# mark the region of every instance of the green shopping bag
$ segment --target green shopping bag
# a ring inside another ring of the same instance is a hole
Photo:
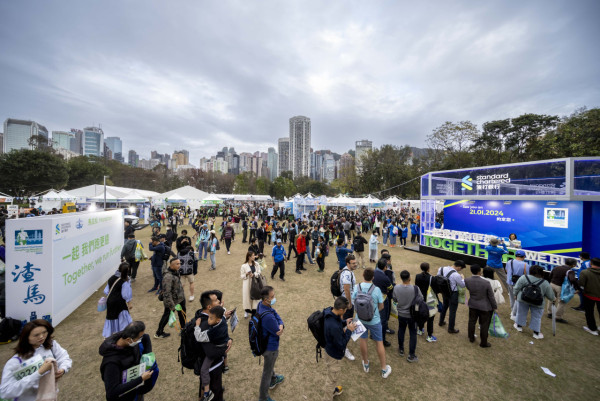
[[[457,286],[458,292],[458,302],[461,304],[465,304],[466,292],[466,288],[464,287]]]
[[[177,317],[174,311],[171,311],[169,315],[168,324],[168,326],[172,328],[175,324],[177,320]]]
[[[489,334],[494,337],[501,338],[507,338],[510,336],[509,335],[506,331],[497,313],[494,313],[490,324],[489,330]]]

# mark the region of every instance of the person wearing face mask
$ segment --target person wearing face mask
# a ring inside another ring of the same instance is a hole
[[[279,340],[284,331],[284,323],[274,308],[276,299],[273,286],[265,286],[261,291],[261,302],[259,303],[257,312],[261,316],[262,332],[267,344],[266,350],[263,354],[264,361],[262,377],[260,385],[259,401],[273,401],[269,396],[269,389],[273,389],[284,380],[284,376],[276,374],[274,370],[274,366],[278,356]]]
[[[26,324],[21,331],[15,353],[8,361],[4,367],[0,387],[0,397],[7,399],[17,399],[21,401],[32,401],[36,400],[41,383],[43,377],[53,373],[57,382],[72,367],[72,361],[67,352],[53,338],[54,329],[50,323],[45,320],[37,319]],[[56,366],[52,367],[56,361]],[[30,368],[35,365],[35,369]],[[22,377],[17,380],[17,376]]]
[[[143,401],[143,395],[151,391],[156,380],[153,370],[146,370],[138,377],[124,383],[122,379],[123,372],[140,364],[142,355],[152,352],[151,338],[145,332],[145,324],[140,321],[134,321],[122,331],[114,334],[105,340],[99,347],[99,353],[103,357],[100,368],[101,376],[104,381],[107,401]]]

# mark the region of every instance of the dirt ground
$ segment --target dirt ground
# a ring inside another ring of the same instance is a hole
[[[343,359],[343,394],[338,400],[436,400],[443,399],[476,400],[598,400],[600,372],[598,368],[600,337],[594,337],[583,331],[585,316],[568,308],[565,317],[570,324],[559,325],[556,337],[552,337],[550,320],[544,316],[542,326],[544,340],[534,340],[528,327],[521,334],[512,328],[507,304],[500,306],[500,315],[511,336],[507,339],[490,338],[492,348],[484,349],[468,342],[467,333],[468,308],[460,304],[457,315],[458,335],[451,335],[438,326],[436,316],[434,332],[438,339],[438,343],[427,343],[424,337],[419,337],[417,347],[418,363],[410,364],[398,355],[397,335],[387,336],[393,346],[386,348],[387,360],[393,370],[388,380],[380,377],[374,343],[369,342],[369,358],[373,367],[368,375],[362,371],[358,344],[351,341],[350,348],[357,358],[356,362]],[[307,328],[306,319],[313,311],[332,305],[329,284],[330,275],[338,267],[333,253],[326,259],[326,274],[317,273],[315,266],[307,265],[308,270],[301,275],[294,274],[295,258],[286,263],[286,282],[275,280],[269,283],[275,288],[277,300],[276,308],[286,325],[275,372],[285,375],[285,381],[271,392],[271,397],[277,401],[320,400],[325,363],[315,361],[315,341]],[[73,368],[60,382],[59,400],[104,400],[105,393],[99,370],[101,359],[98,353],[105,314],[95,311],[103,286],[55,329],[55,338],[69,353],[73,360]],[[247,250],[247,244],[241,244],[241,235],[233,242],[231,255],[227,255],[224,243],[217,255],[217,271],[208,271],[210,261],[200,262],[195,288],[196,300],[186,305],[190,316],[199,308],[199,293],[210,288],[223,290],[225,307],[242,309],[240,269]],[[182,375],[176,352],[180,341],[174,329],[167,329],[172,335],[166,339],[152,339],[160,370],[160,377],[154,390],[145,397],[147,401],[168,399],[177,401],[197,400],[198,378],[189,370]],[[262,365],[250,352],[247,337],[247,322],[241,312],[239,328],[231,335],[234,341],[229,357],[230,372],[224,376],[225,399],[229,401],[257,400]],[[145,292],[154,285],[150,265],[147,260],[140,265],[137,281],[131,285],[134,292],[132,318],[146,322],[147,334],[154,335],[164,306],[153,294]],[[448,265],[449,261],[398,248],[391,248],[393,271],[409,270],[413,276],[419,272],[419,264],[424,261],[430,262],[434,274],[439,266]],[[0,359],[5,361],[12,356],[13,343],[0,346]],[[138,237],[147,245],[150,232],[148,228],[138,232]],[[556,374],[555,379],[543,373],[542,366]],[[397,320],[390,319],[390,327],[397,331]],[[358,269],[357,280],[362,282],[362,269]]]

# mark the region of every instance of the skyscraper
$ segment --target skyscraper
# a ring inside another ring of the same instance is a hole
[[[177,160],[177,166],[188,165],[189,163],[189,151],[185,150],[181,150],[179,151],[175,151],[173,154],[172,158],[173,160]]]
[[[289,164],[290,160],[289,156],[290,148],[290,141],[289,137],[284,138],[278,138],[278,155],[279,153],[278,161],[278,165],[277,176],[281,176],[282,171],[290,171],[290,166]]]
[[[278,155],[273,147],[269,147],[268,150],[268,156],[267,165],[269,174],[269,178],[272,182],[277,176],[278,168]]]
[[[48,137],[48,130],[43,126],[34,121],[21,120],[9,118],[5,120],[4,125],[3,152],[8,154],[11,150],[28,149],[33,149],[36,145],[30,145],[30,139],[35,136],[44,137],[47,143]],[[37,143],[39,147],[41,144]]]
[[[82,143],[83,151],[83,156],[102,156],[104,149],[104,134],[102,129],[98,127],[87,127],[83,129]]]
[[[115,160],[117,154],[122,154],[122,142],[120,138],[118,137],[108,137],[105,139],[105,143],[112,153],[112,156]]]
[[[71,140],[76,136],[72,132],[60,131],[52,131],[52,147],[56,149],[57,148],[71,150]]]
[[[357,174],[362,174],[362,161],[361,159],[364,154],[365,156],[367,152],[372,150],[372,141],[366,140],[355,141],[355,163]]]
[[[130,150],[128,154],[128,164],[133,167],[138,167],[139,161],[139,157],[136,151],[134,150]]]
[[[75,153],[81,155],[83,154],[83,147],[82,143],[83,137],[83,132],[82,130],[74,129],[73,128],[69,131],[73,134],[73,137],[70,142],[70,150]]]
[[[311,125],[310,118],[303,116],[296,116],[289,119],[290,134],[289,149],[290,169],[292,172],[294,178],[304,176],[310,176],[310,159],[311,137]]]

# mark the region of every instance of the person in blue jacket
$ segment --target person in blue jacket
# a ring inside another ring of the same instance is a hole
[[[339,296],[334,302],[334,306],[324,309],[324,324],[325,354],[323,359],[326,367],[326,374],[324,383],[323,394],[325,398],[330,399],[341,394],[343,390],[341,385],[337,385],[341,369],[341,361],[344,356],[346,347],[352,333],[356,329],[356,324],[352,322],[352,317],[344,320],[343,316],[349,305],[348,299],[343,296]]]
[[[282,240],[277,238],[276,244],[273,248],[272,253],[273,260],[274,262],[273,269],[271,273],[271,279],[274,279],[275,273],[276,275],[278,268],[280,272],[279,277],[281,281],[285,281],[284,277],[285,273],[285,263],[286,253],[285,248],[282,244]]]
[[[414,242],[418,241],[418,232],[419,234],[418,228],[418,224],[414,222],[410,225],[411,231],[411,243],[416,243]]]
[[[270,286],[265,286],[261,291],[261,301],[258,306],[257,313],[261,316],[262,332],[263,336],[267,341],[267,346],[263,355],[264,361],[262,377],[260,385],[259,401],[273,401],[269,395],[269,389],[273,389],[279,384],[284,381],[284,376],[274,373],[274,366],[278,356],[279,340],[284,330],[284,324],[281,318],[273,307],[276,302],[274,288]]]
[[[347,255],[353,253],[352,249],[344,247],[344,241],[341,237],[337,240],[336,255],[338,259],[339,266],[339,270],[345,269],[343,268],[346,267],[346,257]]]
[[[398,229],[394,223],[390,223],[388,226],[388,232],[390,244],[390,247],[395,247],[396,245],[396,239],[398,235]]]
[[[402,225],[400,229],[401,233],[400,238],[400,245],[402,246],[406,246],[406,241],[408,234],[408,228],[406,225],[406,223],[402,223]]]
[[[506,286],[507,277],[505,269],[502,261],[503,255],[508,253],[508,251],[504,241],[500,242],[497,237],[492,237],[489,241],[490,245],[486,246],[485,249],[488,253],[488,257],[486,265],[494,269],[500,281],[505,287],[508,290]],[[502,248],[498,246],[499,242]]]

